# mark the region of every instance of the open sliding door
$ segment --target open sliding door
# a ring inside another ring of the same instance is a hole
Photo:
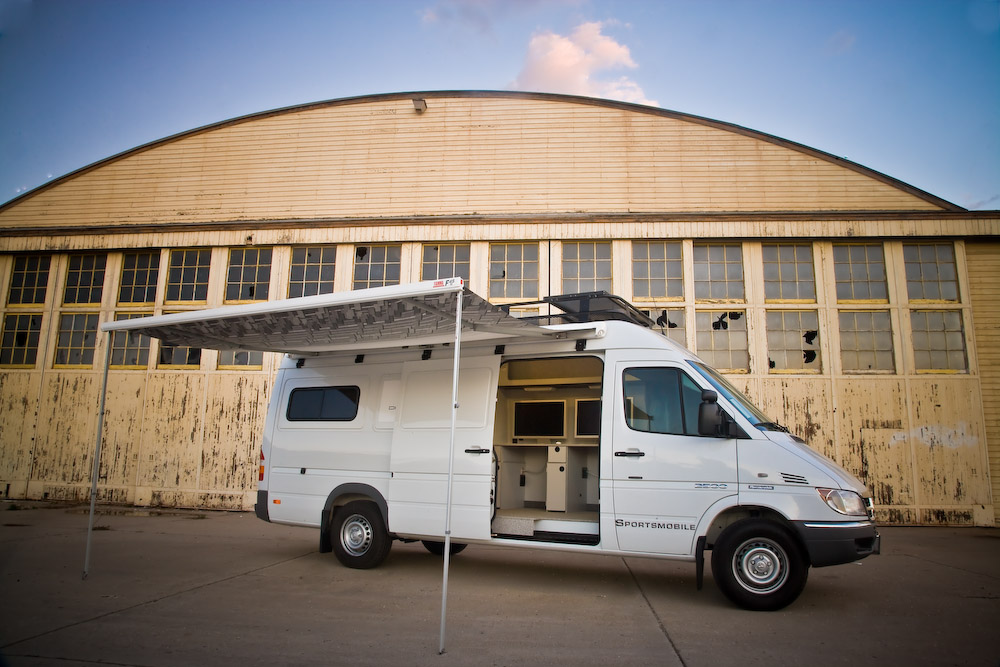
[[[446,513],[453,371],[453,360],[449,358],[404,363],[398,416],[392,442],[390,465],[391,474],[388,502],[390,531],[406,535],[443,537]],[[462,358],[458,390],[458,404],[455,442],[451,532],[453,539],[489,539],[492,510],[491,485],[494,422],[500,355]]]

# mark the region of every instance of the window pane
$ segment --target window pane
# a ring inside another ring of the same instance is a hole
[[[54,362],[55,366],[92,366],[98,321],[98,314],[76,313],[61,315]]]
[[[355,265],[353,289],[359,289],[399,284],[401,253],[401,245],[372,245],[370,246],[356,246],[355,251]]]
[[[236,301],[243,302],[268,300],[272,252],[270,248],[242,248],[230,250],[228,276],[225,297],[226,301]]]
[[[834,268],[838,301],[887,301],[888,297],[884,259],[881,244],[858,244],[854,245],[834,245]]]
[[[964,328],[960,311],[912,311],[911,316],[912,342],[916,367],[918,371],[942,371],[947,370],[964,372],[968,370]]]
[[[204,302],[207,298],[211,256],[211,251],[207,249],[188,249],[186,250],[171,250],[170,255],[168,273],[168,281],[166,287],[166,301],[173,302],[187,301],[196,302]]]
[[[73,255],[69,257],[63,301],[66,304],[97,304],[101,303],[107,255],[87,254],[89,255]]]
[[[123,257],[123,266],[119,289],[118,303],[123,304],[150,304],[155,301],[160,259],[160,251],[144,251],[142,252],[126,252]]]
[[[133,332],[115,331],[112,335],[112,349],[110,363],[112,367],[139,368],[144,368],[148,366],[149,356],[149,344],[150,340],[147,336]],[[152,315],[152,311],[143,313],[118,313],[115,318],[116,321],[135,319]]]
[[[633,241],[633,258],[632,262],[633,278],[633,297],[637,299],[650,299],[654,298],[675,299],[683,298],[683,267],[680,242],[647,242]]]
[[[841,344],[841,359],[844,372],[848,373],[853,372],[861,373],[870,372],[891,372],[895,370],[893,356],[891,322],[888,311],[840,311],[839,321]]]
[[[766,315],[767,328],[768,358],[770,372],[795,371],[817,373],[822,371],[820,355],[818,316],[817,311],[797,311],[769,310]]]
[[[2,329],[0,329],[0,365],[7,366],[34,366],[37,359],[41,320],[41,314],[29,314],[9,314],[4,317]]]
[[[696,328],[697,354],[710,365],[721,370],[738,371],[749,371],[749,358],[746,319],[744,311],[698,311],[696,315]]]
[[[489,292],[491,298],[538,298],[538,262],[537,243],[511,243],[509,244],[490,244],[490,281]]]
[[[336,253],[336,245],[293,248],[289,277],[288,297],[292,298],[320,294],[334,293],[334,284]]]
[[[460,245],[426,245],[423,249],[423,260],[421,268],[421,280],[434,280],[453,277],[462,277],[468,285],[470,281],[470,244]]]
[[[938,244],[904,244],[904,256],[909,300],[943,301],[958,302],[957,270],[955,264],[954,249],[951,243],[942,243]]]
[[[611,291],[611,242],[572,242],[563,244],[563,269],[562,292],[567,294],[602,290]]]
[[[695,244],[694,249],[694,283],[696,300],[725,300],[742,301],[744,297],[744,289],[741,245],[737,244]]]
[[[766,244],[762,247],[763,258],[765,297],[767,301],[815,301],[815,285],[812,252],[812,246],[803,244],[794,245],[786,244]]]

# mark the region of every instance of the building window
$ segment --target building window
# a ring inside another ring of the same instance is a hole
[[[99,316],[95,313],[69,313],[60,315],[60,321],[54,361],[55,367],[84,366],[92,366],[96,340],[96,336]]]
[[[454,277],[461,277],[468,284],[470,280],[470,244],[441,244],[437,245],[424,245],[422,249],[421,280],[433,280]]]
[[[596,291],[611,291],[612,283],[611,242],[569,242],[562,244],[562,292],[567,294]]]
[[[938,244],[903,244],[903,251],[909,300],[916,301],[958,302],[959,298],[958,283],[954,247],[948,242]]]
[[[399,284],[401,272],[401,245],[360,245],[355,248],[355,255],[353,289],[359,289]]]
[[[22,314],[9,314],[4,317],[2,331],[0,335],[0,366],[34,367],[37,357],[42,315],[35,313],[26,313]]]
[[[738,244],[695,244],[693,248],[693,260],[695,297],[699,300],[718,300],[741,301],[745,298],[742,255],[742,247]]]
[[[818,315],[816,311],[770,310],[766,313],[769,368],[771,372],[781,372],[785,371],[818,373],[822,371],[820,355]]]
[[[194,348],[183,346],[170,346],[161,344],[159,350],[159,358],[158,367],[162,368],[179,369],[186,369],[191,370],[200,368],[201,352],[201,348]]]
[[[684,309],[680,308],[674,308],[672,309],[651,309],[642,311],[653,320],[663,335],[683,346],[687,346],[686,338],[685,313]]]
[[[182,250],[172,250],[170,254],[165,297],[165,302],[203,302],[207,300],[211,259],[211,250],[205,249],[186,249]]]
[[[44,304],[45,299],[51,260],[49,256],[22,255],[14,257],[10,288],[8,294],[8,305]]]
[[[490,281],[489,290],[490,298],[530,299],[538,297],[538,274],[539,256],[537,243],[495,243],[490,245]]]
[[[764,244],[762,248],[765,296],[767,302],[815,302],[816,295],[812,246],[805,244]]]
[[[888,311],[870,310],[872,311],[839,311],[840,346],[842,366],[844,373],[893,372],[895,368],[890,315]]]
[[[113,331],[111,339],[112,348],[111,353],[110,366],[116,368],[148,368],[150,338],[135,331]],[[117,313],[114,320],[121,321],[145,317],[153,313]]]
[[[232,248],[229,253],[229,264],[225,299],[227,303],[242,302],[263,301],[268,299],[272,256],[272,248]]]
[[[917,371],[929,372],[942,371],[964,372],[968,369],[963,322],[961,312],[957,310],[915,310],[910,315],[915,366]]]
[[[124,252],[118,302],[124,305],[140,305],[151,304],[155,301],[160,259],[160,251],[142,252]]]
[[[745,311],[714,311],[704,310],[696,313],[696,338],[697,354],[710,365],[720,370],[731,372],[749,372],[748,338]]]
[[[64,304],[85,305],[99,305],[101,301],[106,264],[106,255],[87,254],[69,256],[68,267],[63,300]]]
[[[218,368],[221,369],[237,370],[260,369],[263,365],[263,352],[257,351],[233,351],[219,351]]]
[[[842,244],[833,246],[837,300],[843,302],[862,301],[888,302],[888,296],[884,252],[881,244]]]
[[[293,298],[334,292],[335,271],[337,246],[320,246],[298,247],[292,249],[291,263],[290,267],[288,297]]]
[[[683,273],[682,244],[678,242],[646,242],[632,241],[632,263],[633,299],[683,299]]]

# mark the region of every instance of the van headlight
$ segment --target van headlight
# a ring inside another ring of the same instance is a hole
[[[868,516],[867,509],[864,501],[858,493],[846,490],[825,488],[817,488],[819,494],[830,508],[839,513],[850,516]]]

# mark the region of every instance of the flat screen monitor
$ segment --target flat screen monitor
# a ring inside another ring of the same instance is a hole
[[[576,435],[579,437],[597,437],[600,433],[601,411],[601,399],[582,399],[577,401],[576,406]]]
[[[565,403],[561,401],[525,401],[514,403],[514,420],[513,437],[518,438],[547,437],[564,437],[565,423]]]

